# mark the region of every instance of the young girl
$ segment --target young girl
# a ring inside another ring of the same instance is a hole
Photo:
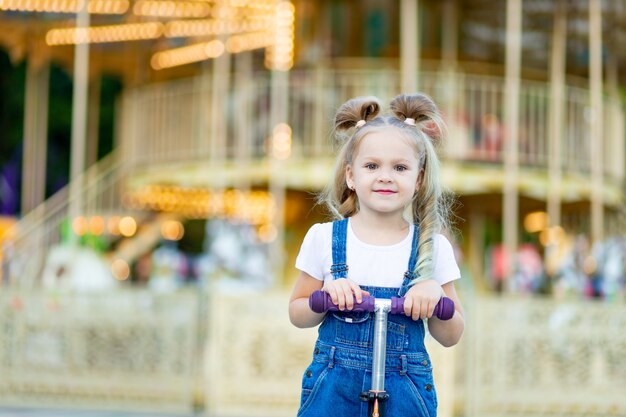
[[[289,305],[290,321],[299,328],[312,327],[321,323],[312,362],[304,373],[299,417],[346,417],[367,416],[368,402],[360,400],[360,394],[369,390],[371,381],[373,314],[352,312],[354,302],[361,302],[364,294],[384,299],[399,295],[406,297],[404,308],[406,315],[389,315],[387,334],[385,388],[390,397],[386,405],[387,416],[435,416],[437,405],[430,360],[424,345],[424,319],[428,319],[430,334],[445,347],[458,343],[464,328],[464,314],[453,283],[460,275],[450,242],[440,233],[447,225],[447,206],[439,181],[439,163],[432,140],[443,137],[445,126],[433,101],[425,95],[399,95],[390,102],[391,115],[380,115],[380,103],[374,98],[355,98],[342,105],[334,116],[337,133],[347,133],[337,161],[333,180],[322,195],[322,199],[337,220],[333,222],[313,225],[304,240],[295,265],[300,271]],[[341,311],[337,313],[317,314],[309,309],[308,299],[312,292],[321,289],[328,293]],[[442,321],[433,316],[435,305],[444,294],[455,302],[455,313],[451,320]]]

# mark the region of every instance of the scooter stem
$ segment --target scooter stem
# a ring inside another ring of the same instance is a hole
[[[391,301],[388,299],[376,299],[375,306],[373,351],[372,374],[372,380],[371,391],[384,391],[385,371],[386,349],[388,315],[391,308]]]

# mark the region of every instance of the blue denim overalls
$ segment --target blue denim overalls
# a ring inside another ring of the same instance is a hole
[[[320,326],[311,364],[303,375],[301,401],[298,417],[367,417],[368,403],[360,400],[360,394],[371,388],[373,332],[374,326],[373,313],[329,312]],[[433,381],[431,363],[424,344],[424,324],[422,320],[414,321],[408,316],[390,314],[388,320],[385,383],[385,389],[390,396],[386,408],[388,417],[436,416],[437,400]],[[334,279],[346,278],[348,267],[346,263],[346,235],[348,219],[333,222],[332,252],[333,262],[331,273]],[[389,298],[407,293],[409,282],[415,277],[413,272],[417,257],[418,229],[416,225],[414,233],[408,269],[401,288],[361,287],[377,298]]]

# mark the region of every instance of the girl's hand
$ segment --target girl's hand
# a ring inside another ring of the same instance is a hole
[[[444,294],[444,292],[440,284],[433,279],[429,279],[415,284],[405,294],[404,309],[406,316],[410,316],[414,320],[423,319],[432,317],[436,305]]]
[[[353,309],[355,301],[358,303],[362,302],[364,296],[370,296],[369,292],[361,289],[358,284],[348,279],[343,278],[325,282],[322,290],[329,294],[333,303],[338,306],[340,311],[348,310],[349,311]]]

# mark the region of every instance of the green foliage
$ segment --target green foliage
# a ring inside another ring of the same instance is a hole
[[[0,50],[0,158],[0,168],[15,155],[21,143],[23,134],[23,122],[25,79],[25,64],[21,63],[15,66],[10,61],[9,57],[4,51]]]

